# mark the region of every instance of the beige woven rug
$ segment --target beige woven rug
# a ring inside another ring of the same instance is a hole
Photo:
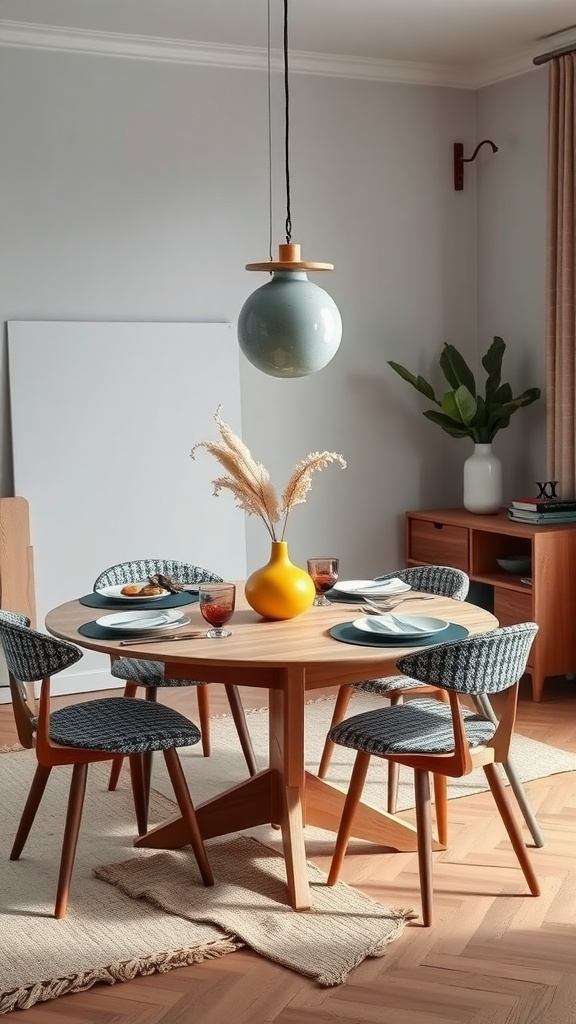
[[[283,858],[253,838],[217,839],[206,844],[218,884],[208,889],[201,885],[194,860],[186,851],[158,854],[151,851],[133,851],[134,815],[128,787],[124,784],[113,794],[107,790],[108,769],[100,765],[91,766],[68,913],[63,921],[55,921],[53,912],[70,769],[54,769],[21,860],[9,862],[10,847],[36,765],[33,751],[0,754],[0,787],[5,828],[0,843],[2,879],[0,906],[0,1015],[88,988],[99,981],[114,983],[231,953],[247,942],[259,953],[330,986],[344,980],[350,970],[368,956],[382,955],[388,943],[399,935],[411,913],[390,910],[342,883],[330,889],[324,885],[325,875],[311,863],[308,869],[315,900],[312,912],[296,913],[287,907]],[[96,877],[93,869],[105,862],[131,859],[127,873],[118,871],[117,880],[141,881],[150,861],[151,877],[163,879],[163,857],[168,858],[170,887],[149,894],[149,899],[135,899]],[[174,815],[175,805],[160,794],[152,792],[150,822],[154,824]]]
[[[286,880],[283,857],[254,838],[239,836],[232,839],[213,841],[207,847],[216,882],[214,888],[204,888],[193,856],[190,850],[168,851],[97,868],[97,876],[117,886],[127,895],[138,900],[145,899],[155,906],[193,922],[204,921],[217,925],[231,938],[240,939],[263,956],[312,978],[326,986],[343,983],[352,969],[368,956],[380,956],[403,929],[406,921],[418,915],[407,909],[389,909],[343,883],[327,888],[325,874],[313,864],[308,863],[308,875],[311,885],[311,910],[295,913],[287,903]]]
[[[115,794],[106,791],[107,768],[92,765],[75,867],[69,911],[65,921],[55,921],[52,916],[69,779],[69,769],[54,770],[27,845],[19,862],[8,861],[9,851],[34,770],[35,754],[27,752],[0,754],[0,788],[5,826],[0,837],[1,890],[0,907],[0,1014],[91,987],[97,980],[120,981],[221,955],[240,947],[243,941],[223,935],[222,929],[206,921],[190,921],[124,895],[117,886],[107,885],[93,875],[95,866],[135,859],[133,813],[126,776]],[[212,720],[212,757],[203,758],[198,745],[181,753],[196,803],[246,777],[246,769],[232,721],[228,718]],[[514,757],[523,780],[576,769],[576,755],[521,737],[514,737]],[[323,701],[308,705],[306,714],[309,768],[315,770],[334,702]],[[372,803],[383,805],[386,767],[374,758],[364,796]],[[247,719],[261,765],[266,763],[267,714],[257,713]],[[332,766],[330,780],[346,788],[352,756],[338,747]],[[331,853],[334,836],[318,829],[306,829],[310,853]],[[160,821],[174,813],[173,803],[157,791],[152,795],[151,823]],[[486,789],[482,778],[469,777],[449,786],[451,798]],[[362,694],[354,695],[350,714],[381,705],[380,700]],[[262,826],[250,833],[271,847],[279,848],[279,834]],[[162,757],[155,760],[153,786],[170,794],[164,778]],[[409,779],[402,783],[399,808],[413,806],[413,797]],[[138,851],[137,859],[163,856],[151,851]],[[283,914],[305,923],[311,915]],[[316,869],[311,866],[311,881],[317,882]],[[234,909],[231,927],[235,927],[237,913]],[[202,888],[202,896],[216,893]]]

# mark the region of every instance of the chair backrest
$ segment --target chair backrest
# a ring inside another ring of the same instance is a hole
[[[410,585],[414,590],[452,598],[458,600],[465,600],[469,589],[469,577],[465,572],[451,567],[439,565],[423,565],[410,567],[376,577],[377,580],[385,580],[393,578],[398,578]]]
[[[531,622],[519,624],[500,628],[459,641],[437,645],[401,657],[396,663],[397,668],[409,677],[456,693],[474,695],[496,693],[514,686],[524,673],[532,643],[538,630],[538,624]]]
[[[29,617],[14,612],[0,611],[0,640],[4,653],[8,670],[14,715],[19,741],[26,748],[32,748],[37,728],[37,720],[34,712],[28,704],[26,687],[22,684],[44,679],[78,661],[83,655],[81,650],[68,643],[40,633],[30,627]],[[47,722],[49,708],[45,707],[44,716]]]
[[[94,582],[93,589],[97,590],[103,587],[139,582],[145,580],[151,575],[160,573],[183,585],[210,582],[223,582],[223,578],[205,569],[189,563],[166,559],[140,559],[117,564],[102,571]]]
[[[459,694],[480,695],[507,690],[500,714],[500,720],[492,739],[478,748],[480,756],[502,763],[507,759],[515,723],[518,683],[525,670],[531,646],[538,629],[537,623],[529,622],[501,628],[460,641],[442,644],[401,657],[396,664],[403,673],[448,691],[454,739],[454,753],[443,757],[440,773],[456,777],[470,773],[474,763],[488,763],[477,760],[473,762],[459,698]]]

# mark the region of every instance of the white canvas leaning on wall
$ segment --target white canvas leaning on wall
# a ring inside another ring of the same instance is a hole
[[[145,557],[182,559],[207,568],[232,581],[246,576],[245,516],[225,494],[215,499],[211,481],[221,473],[215,459],[200,450],[192,461],[189,453],[194,442],[220,437],[212,415],[220,404],[223,417],[240,434],[241,424],[238,346],[230,323],[65,322],[15,321],[8,323],[9,356],[15,492],[29,499],[35,566],[38,626],[42,629],[48,609],[90,591],[98,573],[116,562]],[[108,673],[108,658],[87,651],[82,660],[54,681],[54,692],[79,692],[113,685]],[[87,619],[103,614],[87,608]]]

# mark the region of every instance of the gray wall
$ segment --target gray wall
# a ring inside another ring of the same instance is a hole
[[[532,75],[474,94],[466,91],[294,75],[292,83],[292,199],[294,240],[301,242],[305,258],[334,261],[336,272],[314,278],[332,293],[342,312],[345,335],[335,360],[319,375],[281,382],[261,374],[242,359],[243,438],[281,488],[295,463],[311,450],[339,450],[349,462],[346,471],[329,467],[315,479],[306,504],[295,509],[288,530],[291,554],[300,563],[311,553],[340,553],[342,574],[356,576],[394,568],[402,560],[403,510],[461,503],[461,464],[472,449],[468,441],[454,441],[420,416],[425,403],[385,365],[390,357],[434,378],[441,343],[452,340],[473,360],[493,332],[527,346],[518,364],[526,385],[535,383],[541,328],[537,297],[543,252],[533,259],[518,225],[535,218],[530,240],[539,245],[539,178],[534,167],[517,156],[500,162],[494,193],[488,186],[497,165],[482,161],[462,194],[452,188],[452,145],[457,139],[473,147],[486,123],[503,150],[507,130],[530,149],[541,128],[541,86]],[[0,318],[235,320],[245,297],[266,278],[243,270],[245,262],[268,258],[266,82],[264,72],[206,68],[103,57],[4,49],[0,63]],[[275,114],[275,245],[283,239],[281,108]],[[268,551],[267,533],[258,521],[248,521],[248,568],[261,564]],[[1,490],[12,494],[8,405],[2,416]],[[480,304],[477,310],[476,176],[478,183]],[[519,412],[516,439],[532,410]],[[519,208],[510,221],[509,190]],[[2,387],[6,396],[6,355],[2,355]],[[216,436],[210,420],[202,437]],[[63,483],[73,497],[74,477]],[[184,453],[181,472],[192,471]],[[531,109],[532,88],[540,105]]]
[[[545,289],[547,152],[547,67],[540,67],[532,72],[481,90],[477,94],[477,139],[492,138],[500,148],[496,155],[483,157],[482,166],[477,178],[478,217],[478,343],[482,355],[494,334],[500,334],[507,343],[503,377],[511,383],[515,394],[527,387],[545,385]],[[537,493],[533,481],[546,479],[545,454],[545,395],[540,401],[514,415],[508,428],[498,434],[494,446],[504,463],[505,499]]]

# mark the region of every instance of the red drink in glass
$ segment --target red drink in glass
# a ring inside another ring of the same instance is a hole
[[[200,610],[203,617],[212,627],[205,635],[209,638],[222,638],[231,635],[230,631],[223,628],[232,616],[235,606],[235,585],[226,583],[201,584],[199,591],[199,598]]]

